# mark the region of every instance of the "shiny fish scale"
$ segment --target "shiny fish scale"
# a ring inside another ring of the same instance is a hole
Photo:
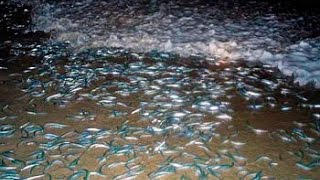
[[[4,125],[0,126],[0,137],[8,137],[12,136],[15,132],[15,128],[11,125]]]
[[[43,133],[44,132],[44,128],[38,125],[35,125],[28,123],[20,127],[21,133],[22,133],[22,137],[27,138],[31,138],[35,136],[40,133]]]

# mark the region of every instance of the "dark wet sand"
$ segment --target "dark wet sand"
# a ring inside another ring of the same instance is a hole
[[[219,154],[225,157],[228,152],[241,155],[242,159],[236,159],[234,168],[221,172],[221,179],[236,179],[242,177],[249,172],[261,172],[266,179],[274,178],[279,179],[296,179],[303,176],[315,179],[319,178],[319,166],[310,170],[303,170],[295,165],[301,160],[296,154],[299,150],[306,153],[305,148],[310,147],[319,152],[320,148],[319,142],[319,134],[315,130],[312,114],[317,111],[299,107],[299,101],[293,97],[283,97],[276,91],[269,95],[281,100],[294,103],[293,109],[286,112],[280,110],[277,103],[276,108],[265,107],[260,110],[251,110],[247,108],[248,102],[234,90],[227,93],[222,99],[228,99],[234,112],[232,113],[233,119],[229,121],[221,122],[215,133],[220,134],[207,143],[208,150],[202,149],[195,145],[184,146],[190,141],[183,137],[178,137],[173,134],[165,137],[167,144],[174,147],[185,147],[184,151],[205,158],[215,157]],[[22,66],[29,67],[30,63],[22,64],[18,66],[8,64],[9,70],[0,70],[0,90],[1,108],[8,104],[10,108],[7,113],[17,115],[17,119],[0,121],[1,125],[12,124],[17,130],[15,136],[8,138],[1,138],[0,152],[14,150],[16,158],[26,161],[32,152],[38,148],[42,138],[41,134],[31,139],[25,141],[21,144],[21,134],[18,129],[22,125],[28,122],[41,126],[54,122],[70,126],[62,130],[45,130],[46,133],[63,134],[74,130],[80,132],[87,128],[96,128],[117,130],[126,120],[130,126],[143,127],[150,125],[150,121],[139,121],[140,117],[136,114],[118,118],[110,118],[108,108],[103,108],[91,100],[83,99],[78,96],[65,108],[60,108],[40,98],[35,98],[32,104],[36,104],[37,111],[48,113],[44,115],[26,115],[26,109],[30,108],[30,97],[24,94],[19,87],[20,83],[24,81],[26,77],[8,75],[14,73],[21,73]],[[144,171],[135,178],[139,179],[148,179],[148,175],[153,171],[170,156],[151,151],[154,144],[164,139],[163,135],[143,136],[132,135],[138,138],[131,141],[135,144],[141,144],[151,147],[150,151],[139,152],[135,161],[144,167]],[[84,151],[83,150],[79,163],[75,169],[87,169],[94,172],[99,167],[97,158],[103,154],[105,150],[98,148]],[[305,132],[310,137],[315,138],[315,142],[307,143],[296,138],[297,142],[285,142],[276,135],[281,131],[292,132],[293,128],[298,128],[294,122],[303,123]],[[91,176],[92,179],[107,179],[126,172],[125,166],[121,164],[112,168],[101,168],[106,177]],[[45,173],[51,174],[54,179],[65,178],[74,173],[70,169],[57,165]],[[75,114],[83,109],[97,115],[93,120],[76,121],[69,120],[68,116]],[[187,169],[178,171],[174,174],[162,176],[161,179],[178,179],[184,175],[192,179],[198,178],[194,170]],[[120,97],[121,101],[132,106],[134,111],[142,100],[148,100],[138,94],[124,98]],[[288,88],[293,91],[305,91],[304,95],[311,98],[317,103],[317,91],[294,87],[289,84]],[[129,161],[127,156],[113,155],[107,160],[106,164]],[[114,140],[118,143],[124,145],[129,142],[123,141],[121,137],[112,136],[105,139],[99,139],[102,143]],[[218,71],[239,66],[234,64],[208,68]],[[257,135],[247,126],[248,122],[254,128],[268,131]],[[216,117],[207,115],[204,122],[216,121]],[[59,152],[53,150],[47,152],[50,157],[55,155],[59,156]],[[221,163],[231,164],[230,158],[222,158]],[[182,158],[182,162],[192,162],[193,158]],[[70,162],[78,156],[65,158],[65,162]],[[80,90],[79,93],[87,92],[95,86]],[[181,155],[173,154],[173,159],[179,159]],[[304,159],[307,163],[311,158],[305,155]],[[22,177],[29,177],[30,174],[23,172]],[[270,158],[257,160],[261,155]],[[186,62],[179,65],[189,66],[187,59]],[[244,175],[238,168],[245,168]],[[29,60],[21,57],[20,62]],[[38,174],[35,169],[33,175]],[[212,175],[208,179],[215,179]],[[248,175],[245,179],[252,179]],[[237,145],[230,142],[241,143]],[[230,101],[229,95],[233,97]],[[271,160],[274,164],[270,165]]]

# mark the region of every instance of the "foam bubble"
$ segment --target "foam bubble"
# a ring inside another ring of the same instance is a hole
[[[320,69],[319,56],[320,42],[319,38],[308,39],[292,44],[288,30],[298,22],[299,18],[288,21],[279,21],[276,14],[262,14],[252,17],[232,19],[228,17],[224,11],[215,6],[204,5],[192,6],[183,6],[181,1],[159,2],[158,11],[150,13],[150,8],[156,6],[140,1],[122,1],[118,0],[104,1],[81,0],[76,2],[71,2],[39,3],[41,1],[31,1],[37,4],[33,18],[34,26],[32,30],[51,32],[56,41],[69,41],[76,51],[80,51],[84,49],[109,46],[126,48],[139,52],[149,52],[153,50],[172,52],[185,56],[189,56],[193,54],[200,54],[218,59],[227,59],[234,61],[241,59],[249,61],[259,61],[279,68],[285,75],[294,76],[297,83],[304,85],[313,80],[318,88],[320,84],[317,69]]]

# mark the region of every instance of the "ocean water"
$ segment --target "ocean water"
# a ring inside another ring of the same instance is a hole
[[[243,6],[235,4],[227,6],[213,3],[209,4],[202,1],[192,1],[188,2],[182,1],[121,1],[117,0],[103,1],[85,0],[81,1],[40,1],[28,2],[34,4],[32,31],[43,31],[51,33],[53,41],[69,42],[72,47],[78,52],[87,49],[101,47],[119,47],[131,50],[135,52],[149,52],[153,50],[175,53],[184,57],[196,54],[215,59],[226,59],[230,61],[258,61],[276,67],[287,76],[294,76],[296,83],[303,85],[312,82],[316,87],[320,87],[319,62],[319,54],[320,40],[316,33],[311,36],[305,35],[306,30],[301,27],[306,18],[313,19],[318,17],[306,16],[289,12],[277,13],[271,10],[272,6],[263,2],[250,5],[250,2]],[[254,10],[249,11],[250,7]]]

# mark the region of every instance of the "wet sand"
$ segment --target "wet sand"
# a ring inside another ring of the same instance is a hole
[[[40,179],[46,179],[50,176],[55,179],[64,179],[81,169],[91,171],[90,179],[110,179],[129,172],[130,168],[138,168],[139,173],[132,177],[139,179],[147,179],[151,178],[170,179],[188,178],[193,179],[235,179],[239,178],[246,179],[294,179],[306,177],[315,179],[319,178],[319,164],[308,170],[304,170],[296,165],[300,162],[308,163],[319,158],[319,137],[312,114],[319,112],[319,109],[301,108],[302,104],[316,103],[318,91],[306,88],[298,88],[291,84],[289,80],[277,74],[276,70],[268,68],[254,67],[249,67],[242,64],[210,65],[205,61],[196,65],[185,59],[180,59],[178,65],[173,62],[174,66],[188,67],[197,66],[188,76],[195,79],[205,70],[218,73],[213,75],[217,84],[224,84],[234,79],[239,79],[238,74],[245,71],[249,74],[255,74],[258,83],[262,78],[277,79],[282,79],[283,84],[275,90],[271,91],[245,77],[241,81],[265,90],[262,95],[276,98],[275,107],[266,105],[260,109],[249,109],[252,99],[241,96],[234,84],[223,96],[217,98],[223,102],[228,101],[232,120],[220,119],[209,113],[201,113],[205,116],[199,123],[216,123],[215,129],[211,127],[212,138],[204,139],[179,135],[179,129],[174,128],[163,134],[149,133],[136,129],[154,126],[154,118],[144,118],[140,112],[132,114],[142,102],[152,101],[152,97],[139,93],[134,93],[127,96],[116,95],[117,99],[131,107],[103,107],[94,100],[84,98],[81,94],[92,93],[94,89],[107,82],[123,82],[127,81],[125,77],[107,76],[105,80],[100,80],[77,92],[70,102],[64,107],[57,106],[47,101],[42,97],[34,98],[20,90],[28,77],[36,76],[37,71],[23,74],[21,70],[35,64],[29,63],[23,63],[18,67],[14,64],[8,64],[9,70],[1,70],[1,83],[0,92],[1,106],[3,110],[1,117],[8,117],[1,121],[1,125],[11,124],[16,131],[12,137],[1,137],[1,148],[2,160],[9,164],[8,159],[3,153],[7,151],[13,151],[12,158],[25,162],[32,160],[32,154],[44,148],[44,160],[40,161],[41,166],[25,170],[23,166],[16,166],[17,172],[25,178],[44,174]],[[54,148],[45,149],[42,145],[51,141],[45,138],[45,134],[53,134],[66,137],[64,142],[77,142],[81,133],[88,132],[87,137],[99,131],[94,130],[90,132],[87,128],[110,129],[110,134],[99,137],[83,147],[66,149]],[[27,137],[21,126],[27,123],[37,125],[43,129]],[[169,169],[162,175],[152,173],[159,172],[159,167],[170,164],[176,166],[175,170]],[[47,123],[58,123],[69,126],[64,128],[48,128]],[[131,150],[127,153],[111,152],[111,146]],[[111,117],[114,109],[128,114],[118,117]],[[298,134],[293,134],[295,128],[312,140],[301,139]],[[210,163],[217,174],[216,177],[205,170]],[[302,94],[307,99],[311,99],[305,102],[296,97],[295,94]],[[33,115],[29,112],[36,110],[41,112],[46,114]],[[288,110],[280,110],[284,104],[293,108]],[[29,58],[21,57],[18,62],[28,62]],[[109,62],[123,63],[117,57]],[[118,89],[111,88],[107,92],[114,94]],[[77,114],[82,116],[78,119],[69,118]],[[147,59],[143,61],[151,65],[156,64]],[[165,147],[162,151],[159,144],[165,142]],[[85,116],[84,110],[95,116]],[[93,66],[101,67],[103,65],[95,62]],[[288,90],[288,94],[280,94],[284,89]],[[190,96],[202,96],[201,93]],[[72,165],[75,159],[79,161]],[[159,76],[170,77],[163,74]],[[65,64],[71,63],[62,61]],[[123,130],[128,128],[133,130]]]

